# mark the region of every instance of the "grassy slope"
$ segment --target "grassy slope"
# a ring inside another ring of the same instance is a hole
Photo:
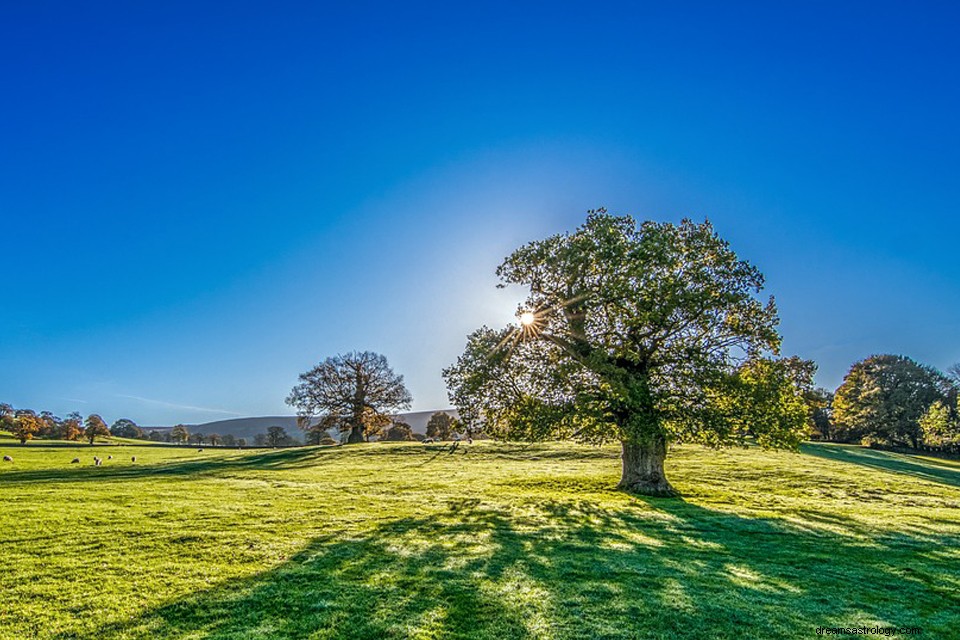
[[[326,449],[306,448],[272,452],[118,447],[104,467],[92,467],[92,452],[84,447],[33,449],[0,443],[0,453],[15,456],[0,468],[3,507],[0,511],[0,638],[177,638],[181,639],[447,637],[482,638],[661,638],[814,637],[816,625],[906,625],[923,627],[925,637],[958,637],[960,614],[960,466],[840,446],[809,446],[804,454],[680,447],[671,453],[670,472],[684,499],[641,499],[610,490],[617,480],[617,451],[568,445],[521,446],[484,443],[452,456],[419,445],[375,444]],[[67,464],[79,451],[83,464]]]

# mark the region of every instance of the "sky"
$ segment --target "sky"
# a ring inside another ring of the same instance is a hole
[[[496,289],[495,268],[512,250],[529,241],[573,229],[597,206],[645,220],[709,219],[740,256],[759,267],[780,309],[783,350],[818,362],[818,383],[833,390],[854,361],[879,352],[903,354],[942,369],[960,360],[960,43],[956,2],[588,2],[379,3],[269,2],[53,2],[0,2],[0,399],[17,407],[131,418],[142,425],[197,423],[240,416],[291,414],[284,401],[299,374],[329,356],[353,350],[377,350],[404,376],[418,411],[449,407],[440,371],[462,352],[467,334],[483,324],[500,327],[513,320],[523,289]]]

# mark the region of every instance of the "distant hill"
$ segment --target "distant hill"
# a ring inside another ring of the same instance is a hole
[[[223,435],[230,434],[237,438],[246,438],[249,442],[257,433],[265,433],[270,426],[281,426],[292,436],[302,438],[302,433],[297,424],[297,416],[267,416],[265,417],[253,417],[222,420],[195,425],[186,425],[190,433],[201,433],[205,435],[212,433]],[[436,410],[398,414],[400,419],[409,424],[415,433],[425,433],[427,423]],[[153,430],[166,431],[173,427],[143,427],[148,432]],[[457,418],[458,412],[454,409],[444,409],[443,411]]]

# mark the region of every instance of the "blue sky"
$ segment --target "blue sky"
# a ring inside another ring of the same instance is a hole
[[[817,360],[820,384],[834,389],[852,362],[874,353],[901,353],[942,368],[960,360],[960,77],[959,11],[953,2],[641,3],[281,3],[37,3],[0,6],[0,238],[0,402],[63,413],[75,410],[152,425],[289,412],[282,401],[300,373],[328,355],[355,349],[381,351],[409,384],[417,410],[447,406],[440,370],[456,358],[472,328],[509,322],[522,290],[496,290],[493,270],[504,256],[524,242],[576,227],[587,209],[602,206],[643,219],[709,218],[741,255],[761,268],[781,310],[785,352]]]

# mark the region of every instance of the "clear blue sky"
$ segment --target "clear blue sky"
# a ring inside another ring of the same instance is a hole
[[[455,360],[472,328],[509,322],[522,290],[495,290],[494,267],[522,242],[573,228],[595,207],[660,220],[708,217],[741,255],[759,266],[780,306],[785,352],[817,360],[822,385],[835,388],[852,362],[876,352],[901,353],[941,368],[960,360],[960,7],[956,2],[453,3],[292,3],[276,2],[50,3],[39,0],[0,7],[0,400],[39,410],[101,412],[108,421],[127,416],[146,426],[290,412],[282,401],[300,373],[328,355],[355,349],[380,351],[406,379],[419,411],[448,405],[439,369]]]

